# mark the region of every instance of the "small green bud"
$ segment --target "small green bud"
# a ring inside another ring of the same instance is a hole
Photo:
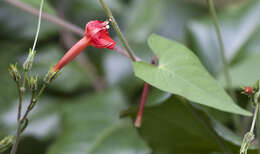
[[[255,136],[252,132],[247,132],[245,135],[241,146],[240,153],[246,153],[249,147],[253,140],[254,140]]]
[[[60,75],[60,72],[58,71],[53,71],[53,70],[52,66],[49,70],[49,71],[46,75],[44,79],[44,82],[48,85],[49,84],[54,80]]]
[[[21,76],[19,71],[17,67],[17,64],[11,64],[9,68],[9,72],[13,80],[17,82],[21,79]]]
[[[29,53],[28,56],[23,65],[23,69],[26,71],[28,71],[32,68],[33,60],[34,62],[34,57],[36,53],[36,51],[31,51],[33,50],[29,49]]]
[[[15,137],[13,136],[8,136],[4,138],[5,139],[0,140],[0,153],[4,152],[5,151],[10,147],[12,146],[13,142]]]
[[[36,91],[38,87],[38,75],[34,76],[30,76],[32,77],[28,78],[28,84],[29,88],[33,91]]]

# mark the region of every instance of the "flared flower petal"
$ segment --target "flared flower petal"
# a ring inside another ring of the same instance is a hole
[[[109,22],[107,21],[102,22],[102,21],[95,20],[90,22],[86,25],[86,37],[89,38],[89,44],[97,48],[107,48],[113,50],[116,44],[116,43],[109,35],[108,30],[109,26]]]

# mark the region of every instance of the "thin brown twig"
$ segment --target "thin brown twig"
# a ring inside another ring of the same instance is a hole
[[[75,25],[68,22],[64,20],[57,16],[48,14],[48,13],[43,12],[42,14],[42,18],[52,23],[57,25],[74,33],[78,35],[83,36],[84,34],[84,30]],[[39,10],[21,1],[17,0],[3,0],[6,2],[18,8],[19,8],[24,11],[34,15],[37,16],[38,16]]]

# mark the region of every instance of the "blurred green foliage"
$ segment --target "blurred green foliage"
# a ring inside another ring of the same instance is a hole
[[[17,154],[54,154],[59,153],[80,154],[93,153],[98,154],[115,153],[139,154],[148,153],[165,154],[222,153],[223,146],[234,153],[238,153],[241,140],[241,134],[234,134],[235,129],[228,113],[214,112],[210,109],[199,107],[193,104],[183,103],[180,98],[169,94],[152,87],[148,100],[148,106],[144,113],[143,128],[136,130],[129,119],[119,119],[120,111],[137,104],[140,98],[143,82],[134,77],[133,69],[129,60],[114,52],[89,48],[83,53],[88,55],[90,60],[97,69],[99,75],[105,79],[105,89],[101,92],[96,92],[93,88],[88,72],[76,59],[64,69],[61,76],[48,88],[31,114],[28,127],[24,133]],[[146,42],[150,34],[154,32],[187,45],[196,54],[207,69],[223,83],[220,54],[213,25],[206,6],[201,1],[187,0],[105,0],[113,12],[135,53],[144,60],[150,61],[152,53]],[[260,50],[259,41],[260,19],[260,0],[234,1],[220,2],[217,8],[230,66],[234,89],[239,90],[239,86],[250,84],[260,78],[259,62],[258,58]],[[13,134],[16,126],[16,112],[18,95],[15,83],[9,78],[8,67],[10,63],[22,64],[26,57],[29,49],[32,45],[37,25],[37,18],[0,0],[0,135],[0,139]],[[61,28],[43,19],[41,28],[39,42],[36,48],[37,52],[32,74],[38,73],[42,76],[47,72],[50,65],[55,64],[66,51],[61,38]],[[68,21],[83,28],[88,20],[106,20],[106,15],[97,0],[89,0],[85,1],[77,0],[70,1],[62,0],[47,0],[43,10],[51,14],[63,14]],[[23,0],[22,1],[39,8],[40,0]],[[124,114],[135,117],[136,107],[131,107]],[[243,118],[243,130],[247,131],[247,118]],[[111,27],[110,33],[119,42]],[[202,117],[207,123],[201,122],[197,116]],[[256,153],[256,150],[250,150],[249,154]],[[238,101],[246,106],[247,102]]]

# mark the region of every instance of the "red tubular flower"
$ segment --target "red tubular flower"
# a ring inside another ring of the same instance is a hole
[[[112,50],[113,50],[116,44],[116,43],[109,35],[108,30],[109,26],[109,22],[107,21],[101,22],[103,21],[94,20],[96,21],[91,21],[87,23],[85,31],[85,36],[72,47],[62,58],[55,66],[53,71],[55,72],[59,70],[60,70],[71,61],[81,52],[88,46],[90,45],[95,47],[98,48],[106,48]]]

